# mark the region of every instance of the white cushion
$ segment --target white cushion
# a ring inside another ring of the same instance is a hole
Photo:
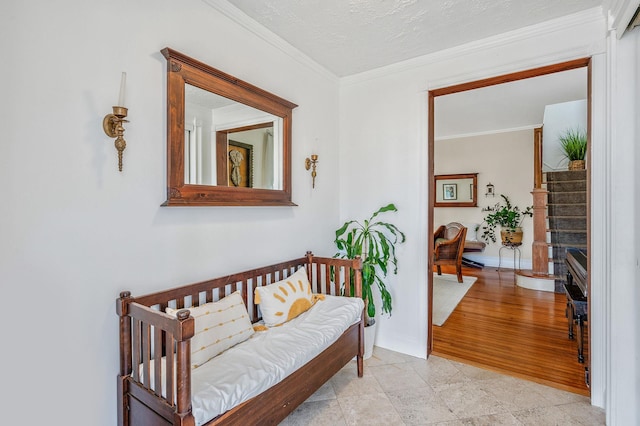
[[[220,353],[233,346],[248,339],[254,332],[248,313],[240,292],[237,291],[216,302],[207,303],[197,307],[188,308],[195,321],[195,333],[191,341],[191,368],[197,368]],[[166,313],[175,316],[180,309],[166,308]]]
[[[478,241],[477,235],[477,231],[479,228],[479,224],[477,223],[462,223],[463,226],[467,228],[466,240],[469,241]]]
[[[257,287],[255,290],[255,302],[260,305],[260,309],[264,322],[267,327],[272,327],[284,323],[309,309],[313,303],[313,296],[310,284],[304,267],[300,267],[292,276],[266,286]]]

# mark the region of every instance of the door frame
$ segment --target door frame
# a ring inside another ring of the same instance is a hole
[[[427,163],[428,183],[427,242],[432,241],[434,229],[433,218],[434,214],[435,194],[431,189],[435,183],[434,171],[435,117],[435,98],[437,97],[496,85],[580,68],[587,67],[587,157],[590,163],[591,154],[591,99],[592,95],[591,80],[592,67],[591,62],[591,57],[586,57],[573,60],[478,80],[430,90],[428,92],[428,159]],[[428,243],[427,262],[427,295],[428,317],[427,328],[428,332],[427,339],[427,359],[433,351],[433,322],[432,318],[433,304],[433,244]],[[589,171],[587,177],[587,249],[590,254],[591,214],[590,197],[591,179]],[[588,278],[586,282],[590,283],[591,268],[587,267]],[[590,318],[591,300],[588,300],[588,314]],[[589,344],[591,339],[591,333],[589,332]],[[589,330],[591,326],[589,321]]]

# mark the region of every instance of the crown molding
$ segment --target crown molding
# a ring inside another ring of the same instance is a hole
[[[225,16],[271,45],[284,53],[299,63],[309,68],[329,80],[337,83],[339,79],[337,76],[283,39],[272,32],[237,8],[226,0],[202,0],[207,4]]]
[[[542,126],[542,124],[535,124],[533,125],[529,125],[511,128],[492,130],[477,132],[436,137],[433,140],[437,142],[440,141],[465,138],[482,136],[521,131],[532,130],[538,128]]]
[[[345,77],[340,80],[342,87],[384,77],[437,63],[455,59],[472,54],[478,54],[482,52],[502,48],[515,43],[585,25],[604,22],[605,17],[601,7],[595,7],[584,11],[514,30],[461,45],[397,63]],[[602,51],[604,47],[587,44],[581,49],[585,52],[568,52],[563,50],[545,56],[544,61],[539,57],[530,66],[538,66],[542,63],[550,63],[587,56],[595,51]],[[461,82],[460,76],[468,76],[465,72],[456,76],[448,76],[447,81]],[[472,79],[476,79],[490,75],[476,72]],[[490,69],[495,74],[496,67]]]

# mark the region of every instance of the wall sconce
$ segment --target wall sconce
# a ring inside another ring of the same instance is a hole
[[[129,121],[123,118],[127,117],[128,109],[122,105],[124,105],[124,96],[126,80],[126,73],[123,71],[121,79],[120,92],[118,102],[118,106],[112,106],[113,113],[106,115],[103,120],[103,130],[110,138],[116,138],[114,145],[118,152],[118,163],[119,171],[122,172],[122,164],[123,152],[126,147],[126,142],[123,136],[125,130],[123,124]]]
[[[495,197],[494,186],[493,184],[489,183],[486,186],[486,190],[485,197],[487,197],[492,196],[490,197]]]
[[[316,170],[316,165],[318,161],[318,155],[316,154],[312,154],[310,159],[308,156],[305,160],[305,169],[308,170],[312,169],[311,173],[312,179],[312,188],[315,188],[315,179],[317,175]]]

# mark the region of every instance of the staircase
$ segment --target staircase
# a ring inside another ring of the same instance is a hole
[[[567,247],[587,248],[587,237],[586,170],[546,172],[546,185],[548,193],[548,221],[553,264],[553,273],[556,277],[555,282],[555,291],[560,293],[564,292],[563,285],[566,281],[566,273],[565,256]]]

